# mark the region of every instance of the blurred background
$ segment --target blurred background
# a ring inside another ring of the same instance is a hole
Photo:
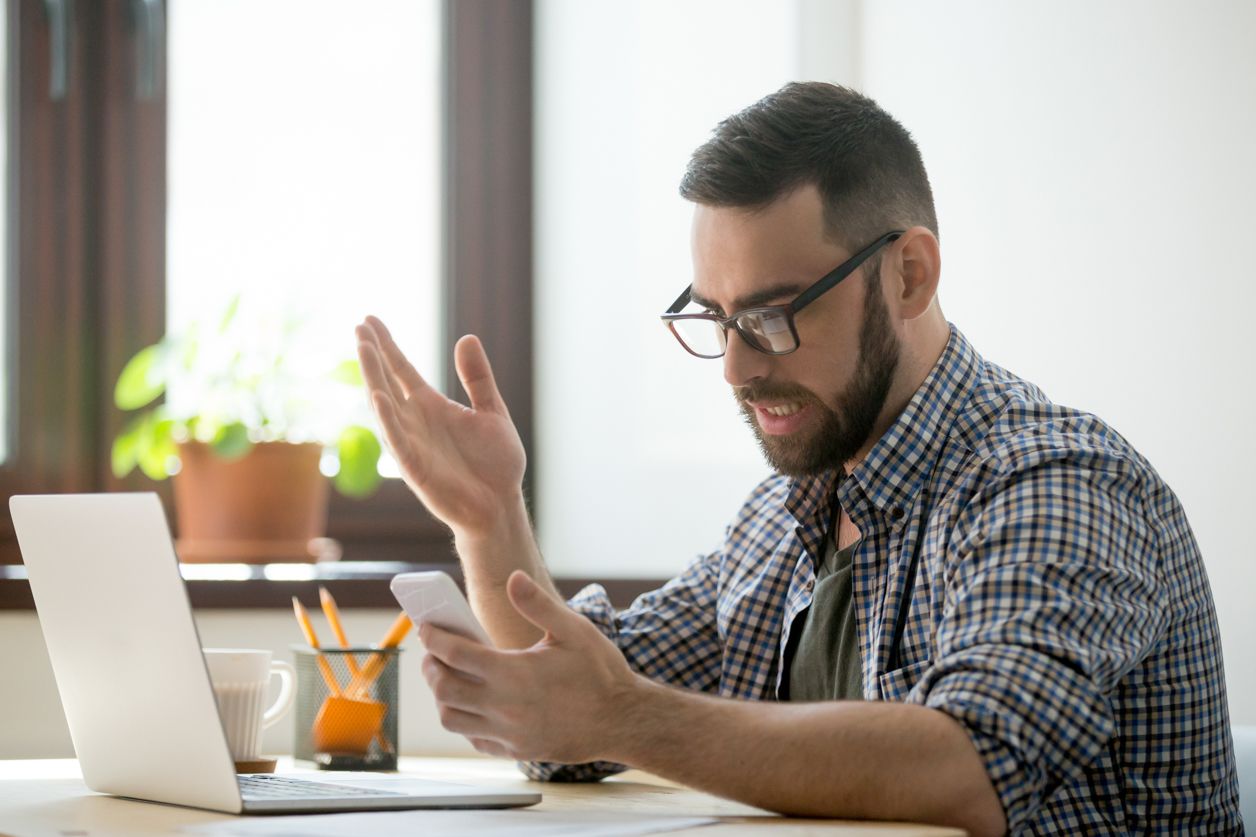
[[[13,492],[169,489],[137,473],[118,479],[110,468],[111,442],[127,420],[111,397],[125,361],[141,347],[240,302],[267,329],[267,317],[297,318],[306,337],[286,363],[325,363],[353,355],[352,326],[368,313],[381,315],[428,379],[461,399],[448,354],[458,334],[480,333],[529,452],[528,491],[543,552],[559,578],[622,580],[621,591],[645,589],[721,543],[723,527],[767,469],[722,380],[720,365],[686,356],[656,318],[689,281],[689,207],[675,191],[689,154],[721,119],[795,78],[839,82],[867,92],[916,136],[934,187],[943,244],[942,308],[987,358],[1038,384],[1056,401],[1097,413],[1132,441],[1182,499],[1205,557],[1222,630],[1233,721],[1256,725],[1256,566],[1243,518],[1256,504],[1250,312],[1256,299],[1247,258],[1256,222],[1256,4],[1234,0],[990,1],[826,0],[246,0],[7,0],[4,38],[4,348],[0,488]],[[0,758],[71,754],[36,619],[18,572],[0,581]],[[383,488],[365,501],[332,496],[327,527],[350,561],[451,562],[448,535],[419,508],[385,461]],[[205,644],[285,647],[297,639],[278,575],[239,582],[240,607],[227,595],[193,601]],[[462,751],[462,742],[439,731],[412,654],[406,662],[402,747],[411,752]],[[387,600],[364,595],[344,608],[349,630],[373,638],[391,621]],[[0,560],[20,562],[5,511]],[[271,751],[291,748],[284,724],[267,733]]]

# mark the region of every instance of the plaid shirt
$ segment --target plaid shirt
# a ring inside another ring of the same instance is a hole
[[[600,586],[588,586],[569,602],[615,642],[635,670],[660,682],[735,699],[776,700],[780,691],[784,653],[795,616],[808,607],[834,496],[864,535],[852,559],[865,699],[923,704],[947,713],[969,733],[1002,802],[1011,832],[1029,834],[1240,833],[1237,784],[1218,631],[1210,589],[1194,537],[1176,496],[1128,442],[1094,416],[1054,405],[1034,386],[983,360],[954,327],[939,362],[899,418],[852,474],[791,480],[776,475],[758,486],[727,530],[723,548],[694,562],[683,574],[617,613]],[[533,763],[522,767],[533,779],[595,779],[621,767],[612,764],[564,765]],[[896,670],[886,671],[909,559],[918,548],[919,562]]]

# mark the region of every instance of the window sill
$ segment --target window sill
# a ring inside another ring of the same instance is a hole
[[[317,602],[319,586],[327,587],[341,608],[371,608],[392,610],[398,607],[387,586],[396,573],[435,570],[446,571],[461,585],[461,573],[456,564],[425,564],[385,561],[344,561],[313,564],[291,563],[257,565],[239,564],[180,564],[193,609],[289,609],[294,595],[307,602]],[[0,566],[0,610],[32,610],[34,606],[25,567],[21,565]],[[625,607],[638,595],[661,586],[664,580],[648,579],[617,579],[602,582],[616,607]],[[569,597],[594,580],[585,578],[556,578],[555,582],[563,596]]]

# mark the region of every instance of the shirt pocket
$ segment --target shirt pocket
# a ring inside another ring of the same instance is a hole
[[[930,666],[932,661],[927,658],[901,668],[879,675],[878,682],[882,700],[886,701],[903,702],[924,671]]]

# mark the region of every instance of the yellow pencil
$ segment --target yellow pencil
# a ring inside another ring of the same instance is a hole
[[[308,644],[316,650],[321,649],[318,640],[307,612],[295,595],[292,600],[297,620]],[[318,654],[317,661],[323,678],[331,694],[338,696],[341,694],[341,690],[328,661],[324,655]]]
[[[342,649],[349,647],[347,636],[341,623],[337,604],[328,590],[320,585],[319,592],[321,606],[334,635]],[[356,677],[361,673],[353,654],[345,654],[351,676]]]
[[[374,682],[382,672],[387,661],[387,656],[374,652],[357,676],[353,678],[348,690],[350,696],[364,696]],[[412,623],[403,611],[396,619],[379,645],[380,648],[394,648],[398,646],[412,628]]]

